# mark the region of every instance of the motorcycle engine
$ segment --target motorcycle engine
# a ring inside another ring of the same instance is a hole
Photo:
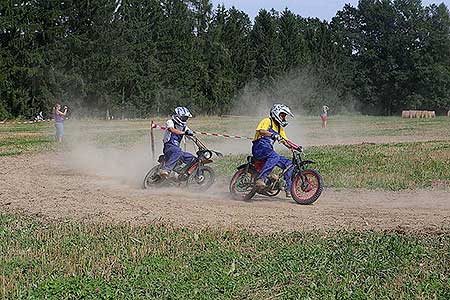
[[[189,175],[190,174],[183,173],[185,174],[181,174],[178,176],[178,180],[181,181],[186,181],[188,179]]]

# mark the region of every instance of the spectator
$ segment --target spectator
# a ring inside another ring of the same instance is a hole
[[[322,111],[320,115],[320,116],[322,120],[322,128],[326,128],[327,126],[327,120],[329,107],[325,105],[322,107]]]
[[[61,105],[58,103],[56,103],[53,113],[54,115],[56,131],[56,138],[57,142],[62,142],[64,133],[64,119],[67,114],[68,107],[64,105],[64,109],[63,113],[60,109],[61,109]]]

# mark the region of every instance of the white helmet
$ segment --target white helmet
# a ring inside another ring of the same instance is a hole
[[[192,115],[189,110],[185,107],[178,107],[176,108],[175,109],[175,113],[172,118],[175,122],[176,123],[183,126],[186,126],[187,119],[192,117]]]
[[[281,113],[283,113],[287,116],[290,115],[288,116],[294,117],[294,116],[289,107],[283,104],[274,104],[270,112],[270,116],[283,127],[287,126],[288,125],[288,121],[284,117],[283,120],[280,116]]]

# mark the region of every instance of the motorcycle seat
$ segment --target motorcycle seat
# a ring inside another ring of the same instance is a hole
[[[254,165],[256,171],[259,172],[261,171],[264,166],[265,162],[265,161],[255,159],[253,156],[248,156],[247,159],[250,163]]]

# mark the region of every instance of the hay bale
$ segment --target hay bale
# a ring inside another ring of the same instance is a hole
[[[436,115],[435,111],[419,110],[406,110],[402,111],[402,118],[435,118],[436,116]],[[449,110],[448,115],[450,118],[450,112]]]
[[[424,118],[424,111],[418,111],[417,114],[417,118],[421,118],[419,119]]]

